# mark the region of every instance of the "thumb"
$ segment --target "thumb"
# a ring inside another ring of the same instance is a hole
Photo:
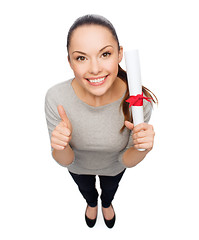
[[[128,121],[125,121],[125,125],[128,129],[133,130],[134,126],[134,124]]]
[[[58,105],[57,108],[59,114],[63,122],[64,121],[66,123],[68,123],[69,120],[64,109],[62,105]]]

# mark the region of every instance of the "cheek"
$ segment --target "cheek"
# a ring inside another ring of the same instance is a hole
[[[106,62],[104,65],[104,69],[105,69],[112,73],[118,72],[118,62],[115,60],[111,60],[113,61]]]
[[[85,67],[77,66],[74,65],[73,70],[74,73],[76,77],[82,77],[85,73]]]

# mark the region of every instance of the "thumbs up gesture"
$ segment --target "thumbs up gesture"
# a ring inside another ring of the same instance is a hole
[[[58,105],[57,109],[59,114],[61,118],[61,122],[56,126],[52,133],[51,140],[51,145],[54,149],[58,150],[62,150],[66,148],[67,147],[69,143],[72,138],[72,127],[71,123],[68,118],[64,109],[62,105]]]

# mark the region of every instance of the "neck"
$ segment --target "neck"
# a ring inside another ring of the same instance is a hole
[[[105,92],[105,94],[98,96],[92,94],[86,90],[74,79],[73,82],[73,88],[77,91],[75,91],[77,96],[83,101],[87,103],[89,105],[96,107],[105,105],[115,101],[119,99],[123,94],[126,88],[126,84],[120,79],[117,77],[110,88]]]

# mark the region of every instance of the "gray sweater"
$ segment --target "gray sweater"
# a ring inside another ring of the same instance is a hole
[[[133,146],[132,135],[132,131],[126,128],[121,134],[120,130],[124,123],[124,117],[122,108],[119,108],[121,102],[125,94],[125,91],[121,98],[114,102],[102,106],[96,107],[87,104],[78,98],[71,84],[73,79],[59,83],[50,88],[47,92],[45,98],[45,111],[50,140],[52,132],[61,120],[57,110],[57,105],[62,105],[64,108],[73,128],[72,138],[69,144],[73,150],[75,155],[75,159],[71,164],[67,166],[68,170],[77,174],[88,174],[113,176],[118,174],[126,168],[122,161],[122,156],[127,149]],[[152,107],[150,103],[144,100],[144,121],[148,122],[150,118]],[[53,149],[51,146],[51,152]]]

